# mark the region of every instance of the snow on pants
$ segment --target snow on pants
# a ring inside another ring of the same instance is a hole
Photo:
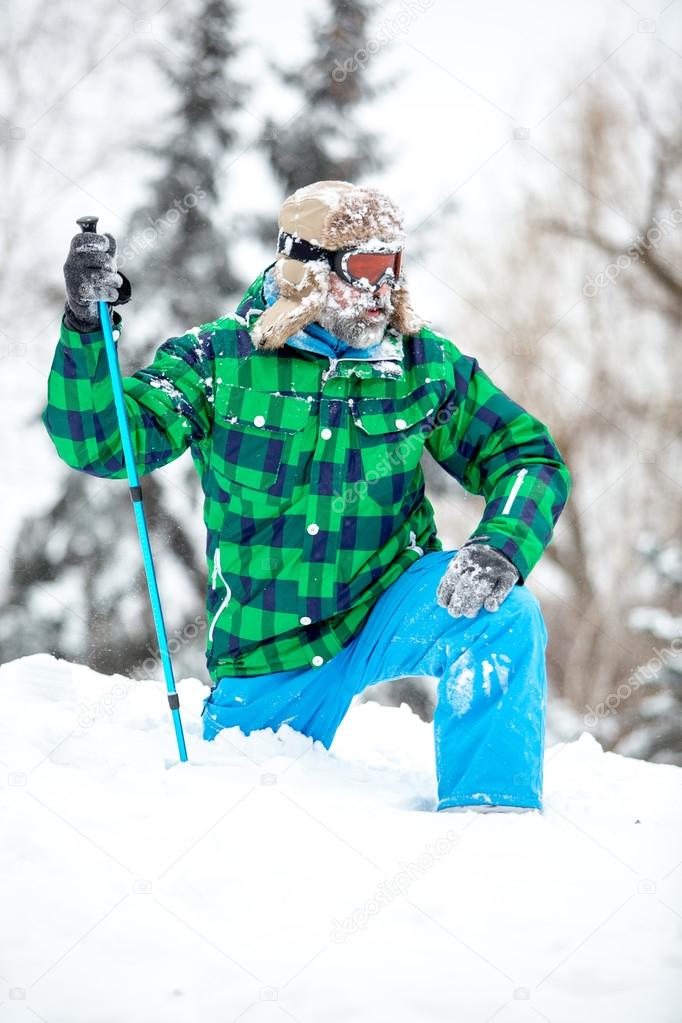
[[[485,804],[541,808],[546,688],[545,650],[547,633],[537,599],[524,585],[516,585],[496,613],[481,609],[476,618],[454,618],[436,603],[436,588],[456,550],[429,552],[413,564],[380,596],[361,630],[346,647],[321,667],[296,669],[249,677],[225,677],[218,681],[203,708],[204,739],[213,739],[222,728],[238,726],[244,733],[285,724],[329,746],[354,696],[372,684],[412,676],[432,676],[439,682],[434,720],[435,756],[438,787],[438,808]]]

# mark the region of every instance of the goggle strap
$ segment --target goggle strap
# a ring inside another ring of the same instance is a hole
[[[332,268],[335,252],[316,245],[280,229],[278,237],[278,252],[286,255],[290,258],[301,262],[325,260]]]

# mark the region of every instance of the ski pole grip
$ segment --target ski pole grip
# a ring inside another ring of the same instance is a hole
[[[77,219],[76,222],[84,233],[97,233],[97,226],[99,218],[96,216],[84,216]]]

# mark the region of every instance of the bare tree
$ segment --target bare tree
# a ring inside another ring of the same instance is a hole
[[[555,689],[609,746],[617,748],[622,735],[633,726],[624,716],[593,722],[586,708],[600,703],[651,654],[651,636],[628,625],[632,608],[649,598],[655,582],[638,550],[642,535],[654,535],[663,546],[677,535],[682,514],[681,429],[678,388],[682,370],[679,330],[682,319],[682,94],[676,73],[659,66],[654,75],[638,80],[621,68],[584,85],[573,98],[550,147],[526,143],[533,170],[544,167],[543,187],[531,185],[511,239],[479,262],[486,290],[472,289],[471,308],[484,309],[487,317],[472,316],[471,332],[478,353],[506,389],[547,423],[572,471],[575,486],[543,565],[530,579],[541,597],[550,626],[549,662]],[[653,751],[662,722],[650,716],[647,725]],[[639,753],[646,756],[647,743],[640,742]],[[667,725],[665,749],[672,749]]]

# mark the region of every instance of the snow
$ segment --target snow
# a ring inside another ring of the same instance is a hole
[[[210,743],[201,740],[200,712],[206,689],[196,678],[178,683],[190,763],[179,765],[162,682],[109,677],[41,653],[0,668],[0,798],[3,823],[0,1010],[2,1023],[39,1018],[54,1023],[245,1020],[344,1021],[569,1021],[673,1023],[679,1019],[679,972],[682,965],[681,769],[605,754],[589,735],[547,751],[546,810],[540,814],[436,813],[431,729],[408,711],[363,704],[352,707],[330,752],[287,728],[244,736],[234,729]]]
[[[473,656],[470,651],[466,651],[460,658],[452,664],[449,675],[445,681],[446,698],[458,717],[462,717],[469,709],[473,698],[475,674],[475,666],[473,660]]]
[[[679,645],[682,634],[682,617],[673,615],[664,608],[638,606],[631,611],[628,618],[628,623],[631,628],[637,631],[647,631],[660,638],[667,640],[677,640]]]

